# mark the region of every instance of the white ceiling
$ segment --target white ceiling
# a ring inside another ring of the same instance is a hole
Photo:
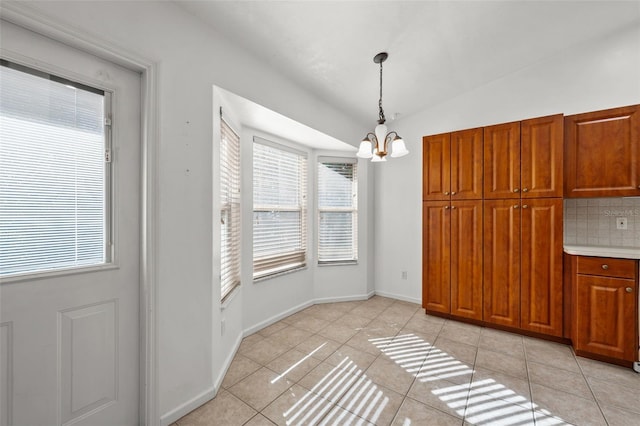
[[[375,125],[377,117],[379,67],[371,61],[376,52],[387,51],[390,57],[384,64],[383,106],[388,120],[412,114],[564,51],[627,26],[640,24],[640,1],[406,1],[176,1],[181,7],[247,49],[314,94],[364,125]]]

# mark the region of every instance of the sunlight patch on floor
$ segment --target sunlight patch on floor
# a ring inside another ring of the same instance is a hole
[[[556,426],[569,425],[564,420],[539,407],[521,395],[492,379],[472,381],[473,369],[450,355],[413,334],[407,334],[392,337],[371,339],[369,341],[391,359],[423,383],[433,383],[443,379],[452,385],[431,390],[440,400],[464,419],[466,423],[477,425],[517,426],[532,425]],[[454,378],[459,382],[461,376],[469,376],[467,383],[457,384],[448,381]],[[406,417],[402,426],[411,426],[412,420]]]

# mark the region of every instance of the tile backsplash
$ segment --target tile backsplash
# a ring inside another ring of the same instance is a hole
[[[640,197],[629,197],[625,198],[564,199],[564,243],[578,245],[618,246],[623,247],[640,247]],[[627,219],[627,230],[617,229],[616,220],[619,216]]]

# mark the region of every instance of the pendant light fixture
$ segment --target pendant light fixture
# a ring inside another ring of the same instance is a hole
[[[383,67],[382,63],[388,58],[387,52],[380,52],[373,59],[374,63],[380,64],[380,84],[379,115],[378,124],[373,132],[369,132],[361,142],[357,156],[363,158],[371,158],[373,162],[381,162],[386,161],[386,157],[389,153],[388,149],[391,148],[390,157],[401,157],[409,153],[402,138],[394,131],[387,132],[387,127],[384,123],[386,121],[382,105],[382,81]]]

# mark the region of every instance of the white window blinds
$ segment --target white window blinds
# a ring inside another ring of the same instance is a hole
[[[220,170],[221,210],[221,297],[223,301],[240,282],[240,138],[222,118],[221,120]]]
[[[354,159],[326,158],[320,157],[318,165],[318,260],[320,264],[331,263],[356,262],[358,257],[357,236],[357,165]]]
[[[0,62],[0,276],[39,272],[101,264],[109,261],[109,226],[108,165],[105,160],[109,139],[105,127],[105,114],[108,110],[109,98],[104,92],[4,61]]]
[[[306,155],[258,138],[254,138],[253,157],[253,261],[254,279],[305,266],[306,260]]]

